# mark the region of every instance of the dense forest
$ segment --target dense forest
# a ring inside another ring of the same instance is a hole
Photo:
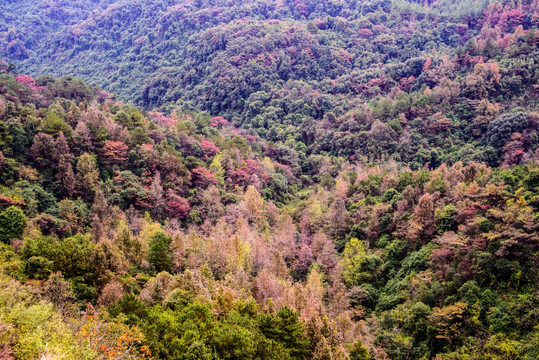
[[[169,113],[178,108],[220,116],[264,139],[289,149],[301,159],[311,154],[350,157],[365,164],[391,159],[419,170],[428,160],[435,166],[471,160],[497,166],[512,156],[503,153],[492,121],[509,109],[533,110],[537,80],[539,3],[535,1],[441,1],[423,4],[406,1],[217,1],[141,1],[75,2],[89,9],[85,17],[68,4],[48,2],[30,9],[31,15],[20,15],[21,5],[3,5],[5,15],[3,56],[19,64],[21,71],[33,76],[49,73],[56,76],[75,75],[147,110],[159,110]],[[535,139],[521,139],[525,155],[535,150]],[[509,121],[513,125],[499,124],[523,133],[525,126]],[[8,13],[20,19],[13,28]]]
[[[539,347],[539,1],[269,0],[159,0],[29,1],[0,2],[0,120],[0,359],[232,359],[380,360],[385,359],[538,359]]]

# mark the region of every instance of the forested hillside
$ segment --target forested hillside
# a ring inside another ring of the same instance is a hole
[[[0,91],[0,359],[340,359],[539,359],[539,63],[539,1],[490,1],[231,1],[25,1],[1,2],[0,8]]]
[[[510,109],[534,110],[537,88],[538,2],[441,1],[424,4],[405,1],[253,1],[141,1],[93,2],[92,4],[47,3],[32,10],[33,16],[18,14],[25,7],[4,5],[6,21],[2,52],[28,74],[76,75],[148,110],[160,108],[167,114],[177,108],[223,116],[264,139],[287,148],[304,162],[305,156],[327,154],[349,158],[365,163],[391,159],[419,169],[428,161],[435,165],[473,160],[496,166],[506,161],[519,162],[503,151],[496,135],[499,126],[513,128],[526,138],[519,140],[525,157],[534,152],[536,141],[525,137],[532,130],[519,120],[508,120],[512,125],[492,122]],[[18,19],[13,28],[9,14]]]

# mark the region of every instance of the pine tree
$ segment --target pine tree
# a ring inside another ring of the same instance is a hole
[[[155,268],[159,272],[166,271],[170,271],[172,268],[172,258],[169,252],[169,248],[171,243],[171,239],[163,233],[159,232],[152,238],[148,256],[148,260]]]
[[[298,314],[287,307],[284,307],[279,310],[275,317],[269,315],[265,315],[260,318],[260,327],[263,334],[267,337],[283,344],[285,348],[289,350],[290,354],[293,359],[308,359],[310,354],[309,347],[309,341],[305,335],[303,326],[298,318]]]

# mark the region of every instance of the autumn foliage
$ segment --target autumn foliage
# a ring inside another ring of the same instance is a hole
[[[537,1],[501,2],[300,0],[296,1],[59,1],[40,4],[26,0],[0,2],[0,54],[11,62],[0,61],[0,359],[278,359],[293,360],[400,359],[539,359],[538,277],[539,247],[539,119],[538,107],[539,7]],[[60,74],[79,73],[102,90],[72,76],[33,76],[45,69]]]

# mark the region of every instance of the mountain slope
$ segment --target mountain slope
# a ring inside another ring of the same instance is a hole
[[[539,231],[539,1],[371,1],[331,0],[207,1],[201,0],[25,1],[0,3],[0,51],[10,62],[0,61],[0,359],[329,359],[539,359],[538,275]]]
[[[308,157],[328,154],[349,157],[366,162],[391,159],[414,168],[471,159],[495,165],[503,163],[502,142],[493,147],[487,136],[489,123],[513,108],[529,114],[537,108],[537,42],[538,6],[536,0],[513,4],[462,1],[458,3],[441,1],[423,5],[403,1],[373,2],[230,2],[137,1],[110,4],[105,11],[95,11],[83,21],[50,32],[27,59],[18,61],[21,71],[31,74],[51,73],[55,75],[75,74],[147,109],[159,108],[168,113],[177,108],[208,112],[213,116],[223,116],[299,158],[299,166],[307,166]],[[535,152],[536,139],[532,136],[521,145],[527,158]],[[523,126],[518,132],[532,133],[534,129]]]
[[[113,95],[87,86],[77,78],[12,76],[8,65],[2,62],[0,80],[0,312],[0,355],[6,359],[59,358],[132,358],[183,359],[196,354],[195,358],[250,359],[349,359],[496,358],[529,359],[538,357],[537,276],[538,249],[539,169],[536,160],[508,169],[473,163],[410,171],[393,163],[366,166],[329,156],[320,159],[319,167],[308,172],[280,163],[281,152],[219,117],[177,112],[168,117],[161,113],[148,113],[114,100]],[[537,116],[514,112],[496,121],[501,130],[491,138],[501,142],[525,121],[537,122]],[[510,143],[519,141],[514,134]]]

